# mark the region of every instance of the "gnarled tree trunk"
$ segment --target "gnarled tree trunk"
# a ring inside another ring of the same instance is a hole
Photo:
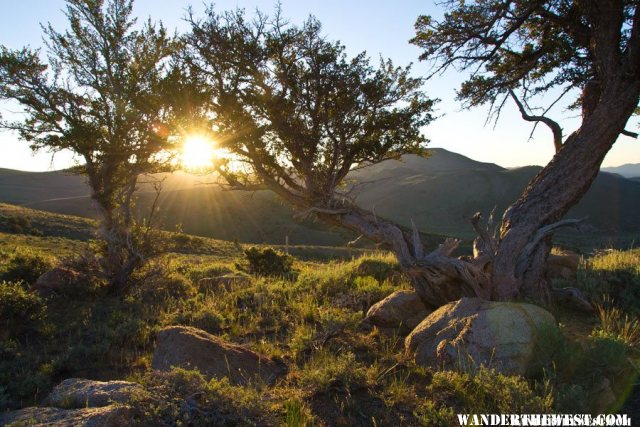
[[[553,232],[561,226],[577,224],[577,220],[562,220],[563,216],[583,197],[596,177],[603,159],[618,137],[636,106],[640,92],[640,83],[620,76],[617,81],[604,87],[595,105],[589,107],[580,129],[568,137],[553,159],[529,184],[521,196],[505,213],[497,241],[482,231],[473,259],[452,258],[451,254],[459,242],[450,238],[433,252],[425,254],[417,230],[410,230],[378,217],[372,213],[355,207],[343,210],[320,209],[310,208],[320,219],[357,232],[374,241],[386,244],[395,254],[403,270],[409,277],[416,291],[427,305],[434,308],[465,296],[474,296],[495,300],[527,300],[546,305],[551,301],[550,289],[544,278],[546,261],[550,251]],[[475,217],[476,230],[480,231]]]
[[[551,225],[558,222],[585,194],[598,174],[601,163],[620,133],[637,105],[640,89],[639,81],[621,76],[604,87],[596,105],[588,109],[589,113],[585,116],[581,128],[568,137],[562,147],[552,160],[529,184],[520,198],[505,212],[500,232],[500,238],[492,270],[492,300],[510,300],[524,298],[544,302],[548,300],[548,289],[543,282],[542,277],[545,261],[550,249],[549,238],[553,230]],[[545,226],[551,230],[543,237]]]

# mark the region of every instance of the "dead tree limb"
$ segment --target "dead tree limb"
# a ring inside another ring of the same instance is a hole
[[[471,223],[474,229],[488,250],[479,249],[479,253],[474,255],[478,256],[486,253],[492,259],[494,258],[497,249],[495,240],[489,233],[489,229],[483,229],[480,225],[480,221],[482,217],[479,211],[471,217]]]
[[[517,277],[521,276],[525,271],[532,256],[535,250],[542,240],[550,235],[560,228],[567,227],[576,227],[586,219],[584,218],[580,219],[566,219],[545,226],[539,229],[531,239],[529,243],[524,247],[518,258],[515,271]]]
[[[548,126],[551,130],[553,134],[553,141],[556,153],[562,148],[562,129],[559,124],[555,121],[543,115],[539,116],[533,115],[528,114],[522,102],[520,101],[512,90],[509,90],[509,94],[515,102],[520,112],[523,119],[530,122],[539,122],[543,123]]]

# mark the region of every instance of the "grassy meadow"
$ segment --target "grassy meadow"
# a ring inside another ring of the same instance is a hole
[[[361,323],[368,307],[396,290],[410,288],[391,254],[324,248],[292,248],[292,268],[284,274],[266,270],[252,272],[240,244],[172,234],[173,250],[137,272],[126,295],[112,295],[99,280],[74,283],[47,299],[29,291],[29,284],[59,261],[81,252],[90,242],[30,231],[35,219],[20,231],[0,233],[0,318],[5,322],[0,342],[0,408],[5,409],[36,405],[54,385],[66,378],[127,379],[141,383],[150,393],[135,397],[135,419],[142,425],[207,425],[214,421],[224,425],[371,425],[451,426],[457,413],[587,413],[600,411],[601,389],[606,378],[618,399],[613,410],[622,406],[638,376],[640,365],[640,249],[624,251],[611,250],[583,259],[578,274],[578,286],[599,305],[597,316],[553,308],[563,333],[551,363],[532,378],[508,377],[481,366],[473,374],[429,369],[417,366],[405,355],[402,335],[385,333]],[[199,372],[176,369],[169,373],[153,372],[150,366],[156,332],[167,325],[190,325],[279,360],[287,367],[288,374],[273,386],[257,382],[244,386],[231,385],[227,380],[206,380]],[[212,287],[203,278],[232,274],[240,279],[226,286]],[[183,402],[196,394],[200,412],[184,412]],[[79,223],[69,222],[66,226],[73,230]]]

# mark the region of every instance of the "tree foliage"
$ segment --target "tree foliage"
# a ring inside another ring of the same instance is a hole
[[[434,102],[419,92],[423,79],[410,77],[409,68],[395,67],[390,60],[382,60],[375,68],[363,52],[349,59],[342,44],[326,41],[321,34],[321,24],[312,17],[299,28],[283,21],[278,12],[273,19],[259,13],[252,21],[241,11],[217,14],[209,7],[205,19],[198,20],[191,16],[192,31],[187,37],[188,52],[185,57],[194,78],[207,93],[212,117],[211,123],[215,139],[235,156],[235,163],[244,162],[248,169],[242,170],[228,163],[219,166],[221,172],[233,186],[247,188],[265,185],[292,203],[303,208],[334,209],[345,178],[350,170],[359,165],[378,162],[408,153],[424,154],[426,140],[419,130],[432,119],[430,112]]]
[[[416,23],[416,36],[411,42],[424,49],[421,59],[435,60],[437,72],[452,66],[472,72],[470,78],[464,82],[458,95],[471,106],[492,102],[501,94],[506,94],[509,89],[524,88],[527,95],[537,95],[560,85],[565,92],[574,89],[582,90],[590,82],[604,83],[607,75],[614,73],[623,73],[637,66],[638,21],[636,1],[599,1],[541,0],[531,1],[483,0],[471,2],[451,1],[444,2],[448,12],[441,21],[435,21],[429,16],[420,16]]]
[[[59,33],[51,25],[43,26],[47,51],[47,61],[42,61],[40,52],[26,48],[14,51],[0,46],[0,99],[16,100],[24,108],[24,119],[2,123],[3,127],[17,131],[21,139],[29,142],[34,150],[44,149],[53,151],[70,150],[80,158],[78,170],[86,175],[101,218],[101,237],[107,246],[107,262],[118,268],[140,262],[143,255],[132,245],[130,229],[136,222],[132,212],[133,196],[140,175],[168,169],[174,142],[169,131],[175,118],[174,111],[168,103],[172,89],[168,71],[170,57],[178,45],[162,26],[148,21],[138,29],[132,14],[132,0],[68,0],[66,10],[70,29]]]

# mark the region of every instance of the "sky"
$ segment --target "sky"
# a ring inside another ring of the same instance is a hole
[[[428,80],[423,89],[429,97],[441,99],[436,108],[437,119],[422,130],[430,141],[429,147],[438,147],[459,153],[479,161],[495,163],[505,167],[547,164],[553,154],[551,131],[540,125],[530,140],[532,124],[523,121],[514,103],[507,103],[497,124],[486,122],[488,112],[486,106],[463,111],[460,101],[455,100],[455,91],[465,78],[464,74],[451,70]],[[419,14],[441,15],[443,11],[432,2],[420,0],[323,0],[281,0],[283,15],[293,24],[301,24],[310,14],[319,19],[328,40],[341,40],[351,56],[365,50],[374,60],[380,56],[392,59],[397,66],[413,63],[413,75],[426,77],[431,69],[431,64],[417,60],[421,50],[407,42],[414,36],[414,23]],[[15,49],[28,45],[34,48],[43,47],[41,24],[51,23],[59,32],[68,27],[63,11],[65,4],[63,0],[0,0],[0,44]],[[0,129],[0,168],[41,171],[65,168],[72,164],[73,158],[70,153],[59,153],[54,157],[49,153],[32,154],[27,142],[18,140],[17,135]],[[134,13],[142,21],[150,17],[163,22],[167,28],[183,32],[189,29],[183,19],[190,4],[200,16],[205,4],[199,0],[137,0],[134,4]],[[628,163],[640,163],[640,142],[627,137],[620,137],[604,161],[603,166],[616,166]],[[241,8],[251,12],[257,9],[271,13],[277,0],[217,0],[214,8],[219,11]],[[566,136],[580,124],[574,111],[567,111],[560,105],[551,110],[548,115],[560,123]],[[19,117],[19,106],[0,102],[0,113],[5,119]],[[631,129],[637,126],[634,121],[627,126]]]

